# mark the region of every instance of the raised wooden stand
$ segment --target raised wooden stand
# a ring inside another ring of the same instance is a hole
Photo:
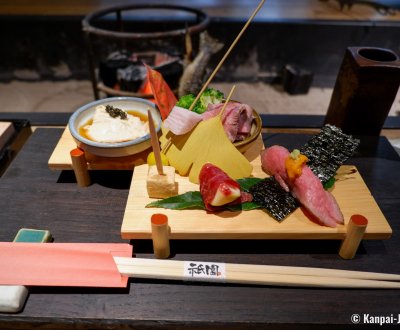
[[[123,239],[153,239],[153,229],[150,219],[153,214],[161,212],[168,217],[168,236],[164,236],[164,243],[172,239],[323,239],[334,239],[343,241],[339,254],[344,260],[353,258],[362,239],[389,239],[393,231],[387,221],[356,168],[352,166],[344,166],[339,169],[339,178],[332,193],[338,201],[345,218],[345,225],[339,225],[335,228],[325,227],[311,221],[300,208],[281,223],[274,220],[265,212],[261,210],[255,210],[238,213],[226,212],[221,212],[217,214],[207,213],[202,210],[186,210],[180,211],[148,208],[144,207],[153,200],[148,197],[146,189],[146,181],[148,169],[146,159],[150,149],[134,156],[113,158],[99,157],[86,153],[77,156],[79,160],[71,158],[70,151],[76,149],[76,145],[67,127],[49,160],[49,168],[56,170],[74,170],[77,177],[77,181],[82,187],[90,184],[86,176],[89,170],[131,170],[135,167],[121,229],[121,235]],[[245,152],[245,156],[250,160],[253,166],[253,176],[258,177],[263,177],[267,175],[262,171],[259,155],[263,140],[259,139]],[[182,177],[177,174],[176,179],[179,184],[179,194],[198,189],[197,185],[190,183],[186,177]],[[350,221],[353,215],[362,212],[369,219],[368,228],[354,223],[354,218]],[[159,247],[155,246],[155,254]]]
[[[151,148],[140,153],[131,156],[115,157],[104,157],[95,155],[85,152],[85,158],[87,162],[87,170],[132,170],[135,166],[145,164],[147,159],[147,155],[151,150]],[[77,148],[76,144],[68,128],[68,126],[64,131],[49,160],[48,163],[49,168],[53,170],[73,170],[74,168],[70,154],[71,151]]]

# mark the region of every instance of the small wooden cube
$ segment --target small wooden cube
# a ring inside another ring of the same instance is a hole
[[[163,166],[163,175],[158,174],[157,168],[154,164],[154,166],[149,166],[148,174],[147,179],[147,191],[150,198],[165,198],[177,195],[178,193],[178,185],[175,181],[175,168],[170,166]]]

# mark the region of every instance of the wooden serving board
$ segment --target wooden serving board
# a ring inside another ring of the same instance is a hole
[[[208,213],[203,210],[171,210],[159,208],[145,208],[147,204],[154,200],[148,197],[146,188],[147,164],[135,167],[121,230],[122,239],[151,239],[151,233],[150,216],[155,213],[164,213],[169,217],[170,239],[344,239],[347,230],[346,225],[339,225],[335,228],[325,227],[313,222],[306,216],[301,208],[297,210],[280,223],[275,220],[262,210],[257,210],[238,212],[231,212],[227,211],[216,213]],[[392,230],[356,168],[352,166],[342,166],[338,172],[338,179],[332,191],[344,215],[346,224],[352,214],[361,214],[368,218],[369,223],[364,238],[368,239],[386,239],[391,236]],[[198,190],[198,185],[189,182],[187,178],[176,175],[176,180],[179,185],[179,193]],[[253,177],[265,177],[266,175],[261,168],[260,156],[252,159],[253,171]]]
[[[152,150],[148,149],[140,153],[131,156],[117,157],[102,157],[85,152],[85,156],[87,161],[89,170],[132,170],[137,165],[145,164],[148,153]],[[49,159],[48,164],[49,168],[55,170],[73,170],[70,151],[76,148],[77,146],[67,126]]]
[[[85,154],[88,161],[88,169],[93,170],[114,169],[119,170],[134,169],[131,185],[121,229],[122,239],[151,239],[150,216],[155,213],[165,213],[169,218],[169,225],[171,229],[171,239],[343,239],[346,233],[346,225],[341,225],[336,228],[325,227],[310,221],[300,207],[280,224],[272,218],[264,211],[257,210],[238,212],[223,212],[212,214],[202,210],[187,210],[177,211],[158,208],[144,208],[153,200],[147,196],[146,183],[148,166],[145,165],[148,150],[140,154],[128,157],[108,158]],[[351,166],[341,166],[339,178],[332,192],[337,200],[347,222],[352,214],[360,213],[367,217],[369,222],[364,239],[386,239],[391,236],[392,230],[357,170]],[[49,168],[56,170],[72,170],[70,152],[76,145],[67,127],[63,133],[48,162]],[[251,162],[253,166],[253,177],[263,177],[267,175],[262,171],[259,153],[263,146],[261,136],[244,154]],[[179,186],[179,193],[198,190],[198,185],[189,182],[187,177],[175,176]]]

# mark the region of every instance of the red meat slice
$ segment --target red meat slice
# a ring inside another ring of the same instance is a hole
[[[200,186],[200,192],[202,196],[206,209],[210,211],[215,211],[220,209],[220,207],[211,205],[211,203],[216,195],[218,191],[224,194],[230,194],[232,189],[240,189],[240,185],[236,181],[231,178],[223,171],[219,168],[212,164],[208,163],[202,166],[199,176]],[[241,196],[236,199],[240,202]]]
[[[224,129],[228,137],[231,142],[243,140],[250,134],[252,121],[253,120],[252,109],[249,105],[241,103],[235,102],[229,102],[226,107],[222,116],[222,121]],[[202,113],[203,120],[209,119],[218,115],[222,108],[224,104],[220,103],[221,104],[209,104],[206,112]]]

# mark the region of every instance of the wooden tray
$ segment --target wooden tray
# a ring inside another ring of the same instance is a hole
[[[102,157],[85,152],[85,156],[88,163],[88,170],[132,170],[137,165],[145,164],[150,148],[140,153],[131,156],[117,157]],[[77,147],[75,142],[68,128],[68,126],[64,131],[53,152],[48,162],[49,168],[55,170],[69,170],[73,169],[71,160],[70,151]]]
[[[153,200],[147,196],[146,181],[148,165],[135,166],[121,230],[122,239],[151,239],[150,216],[155,213],[164,213],[169,217],[170,239],[344,239],[347,230],[346,224],[333,228],[322,226],[311,221],[306,217],[302,209],[298,209],[286,219],[280,223],[275,220],[264,211],[260,210],[237,212],[222,212],[214,214],[201,210],[184,210],[178,211],[159,208],[145,208],[145,206]],[[392,230],[356,168],[352,166],[342,166],[339,170],[338,180],[332,192],[338,202],[347,222],[352,214],[361,214],[368,218],[369,222],[363,239],[387,239],[391,236]],[[198,185],[190,183],[187,178],[176,175],[176,180],[179,184],[179,193],[198,190]],[[254,168],[252,173],[256,177],[265,177],[266,175],[261,168],[260,158],[258,155],[252,162]]]
[[[122,239],[151,239],[150,216],[155,213],[164,213],[168,215],[172,239],[344,239],[347,230],[346,225],[341,225],[336,228],[328,228],[312,222],[308,219],[300,208],[281,223],[277,222],[262,210],[256,210],[240,212],[221,212],[216,214],[208,213],[202,210],[189,210],[177,211],[158,208],[144,208],[153,200],[147,197],[146,182],[148,166],[144,164],[149,150],[139,154],[127,157],[109,158],[85,154],[88,161],[88,170],[107,170],[112,169],[123,170],[135,168],[121,229]],[[351,166],[342,166],[339,172],[340,177],[332,192],[338,201],[346,221],[354,214],[359,213],[367,217],[369,222],[363,239],[386,239],[391,236],[392,230],[357,170]],[[67,127],[54,150],[48,162],[49,168],[57,170],[72,170],[70,152],[76,145]],[[259,153],[263,146],[261,136],[244,154],[250,160],[253,166],[253,176],[258,177],[263,177],[267,175],[262,171]],[[198,190],[198,185],[190,183],[187,178],[176,175],[176,179],[179,184],[179,193]]]

